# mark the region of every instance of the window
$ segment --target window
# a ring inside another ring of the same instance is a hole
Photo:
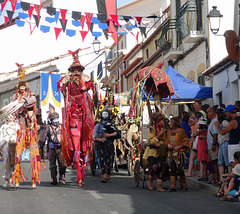
[[[205,77],[202,76],[202,74],[201,72],[198,76],[198,84],[205,86]]]
[[[157,50],[158,49],[157,40],[156,38],[155,43],[155,49]]]
[[[222,91],[220,92],[217,94],[216,93],[218,103],[219,105],[223,104],[222,95]]]
[[[146,54],[147,60],[149,57],[149,51],[150,50],[146,49]]]

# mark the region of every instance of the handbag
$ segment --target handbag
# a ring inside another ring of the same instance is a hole
[[[192,143],[192,148],[193,150],[197,150],[198,137],[198,135]]]

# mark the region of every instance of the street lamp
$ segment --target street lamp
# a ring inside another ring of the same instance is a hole
[[[219,12],[221,11],[217,10],[217,6],[212,6],[213,9],[211,10],[207,16],[207,17],[209,20],[210,24],[210,28],[213,34],[216,35],[218,32],[220,28],[220,20],[222,16],[223,18],[223,15]]]
[[[92,44],[93,45],[93,49],[96,54],[98,54],[100,50],[100,45],[101,43],[97,38],[96,36]]]

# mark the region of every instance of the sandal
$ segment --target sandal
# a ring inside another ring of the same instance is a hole
[[[218,185],[219,180],[217,180],[213,179],[209,181],[208,184],[217,185]]]

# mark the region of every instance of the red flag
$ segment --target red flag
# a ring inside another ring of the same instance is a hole
[[[84,41],[85,38],[88,33],[88,31],[80,31],[80,33],[82,37],[82,41]]]
[[[16,7],[17,1],[18,0],[10,0],[12,7],[12,12],[14,12]]]
[[[86,20],[88,27],[88,31],[90,28],[91,22],[93,14],[91,13],[85,13],[86,15]]]
[[[1,13],[2,13],[8,0],[5,0],[5,2],[1,4]]]
[[[58,37],[62,30],[62,28],[54,28],[56,37],[56,41],[58,38]]]
[[[110,15],[113,21],[120,27],[120,25],[118,21],[118,15]]]
[[[35,10],[37,13],[38,18],[40,21],[40,13],[42,6],[40,5],[34,5]]]
[[[143,17],[134,17],[137,19],[138,25],[140,25]]]
[[[82,15],[79,21],[80,21],[81,27],[82,25],[82,31],[84,27],[85,19],[86,17],[83,15]]]
[[[68,10],[60,9],[60,11],[62,19],[63,25],[65,25],[65,19],[67,11]]]
[[[30,6],[30,10],[28,10],[29,19],[31,20],[32,15],[34,8],[33,6]]]
[[[5,16],[4,17],[4,24],[7,24],[9,22],[9,18]]]

